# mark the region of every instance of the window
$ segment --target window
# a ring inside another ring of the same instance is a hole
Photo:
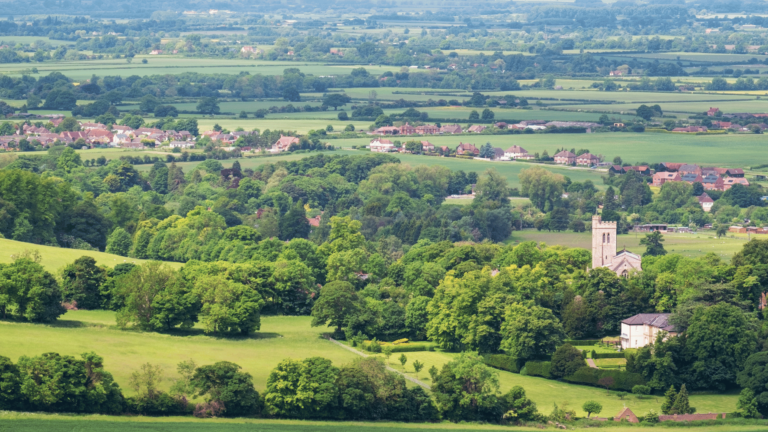
[[[605,243],[606,243],[606,235],[607,234],[603,233],[602,238],[602,242]]]
[[[607,243],[610,243],[611,242],[610,237],[610,233],[608,233],[607,236]]]

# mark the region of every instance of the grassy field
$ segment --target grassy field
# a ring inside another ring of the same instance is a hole
[[[595,134],[547,134],[428,136],[420,139],[426,139],[436,146],[448,146],[454,149],[461,142],[479,145],[489,142],[495,147],[505,149],[513,145],[520,145],[531,153],[547,151],[552,156],[555,150],[562,147],[579,149],[584,148],[596,155],[603,154],[609,162],[616,156],[621,156],[624,161],[632,163],[644,161],[648,163],[667,162],[683,162],[726,167],[744,167],[768,163],[768,157],[760,157],[765,141],[764,135],[744,134],[706,135],[651,133],[597,133]],[[347,140],[336,140],[332,142],[335,146],[367,145],[371,140],[367,138]],[[407,141],[403,136],[400,141]]]
[[[53,432],[113,432],[117,430],[124,432],[193,432],[214,430],[224,432],[281,432],[285,431],[314,432],[356,432],[360,431],[371,432],[427,430],[443,430],[456,432],[475,431],[536,431],[541,429],[534,427],[516,427],[460,423],[456,424],[445,422],[430,424],[416,424],[381,422],[333,422],[247,419],[197,419],[193,417],[108,417],[95,415],[77,416],[0,412],[0,432],[35,432],[43,430]],[[698,432],[752,432],[762,431],[765,427],[763,423],[755,422],[749,425],[715,424],[694,428]],[[639,430],[638,426],[612,424],[608,426],[601,426],[601,430],[621,432]],[[662,430],[675,431],[692,430],[688,425],[672,426],[665,425]],[[587,430],[589,426],[577,426],[575,430]]]
[[[130,64],[124,59],[93,60],[35,63],[40,75],[46,75],[51,72],[57,71],[75,80],[89,79],[94,73],[100,76],[116,76],[178,74],[189,72],[212,74],[219,73],[236,75],[242,71],[246,71],[252,74],[273,75],[282,75],[285,68],[298,68],[305,73],[319,75],[347,74],[354,68],[359,66],[304,62],[265,61],[261,60],[243,59],[208,58],[204,59],[175,56],[137,55]],[[0,73],[17,74],[34,66],[27,63],[0,65]],[[399,67],[377,66],[365,66],[368,71],[375,74],[380,74],[386,71],[399,71]],[[149,61],[145,64],[141,63],[142,58]]]
[[[693,258],[702,256],[710,252],[714,252],[723,259],[727,261],[747,243],[746,235],[736,237],[732,236],[716,239],[713,231],[703,231],[697,234],[668,233],[663,235],[664,241],[664,246],[668,253],[674,253]],[[549,245],[559,245],[591,249],[591,234],[567,232],[559,233],[530,230],[513,231],[511,238],[512,242],[533,241],[543,242]],[[632,233],[624,235],[618,235],[617,240],[617,246],[620,250],[625,247],[630,251],[641,254],[646,248],[638,244],[645,234],[641,233]]]
[[[146,362],[162,365],[165,373],[161,388],[168,389],[176,377],[176,363],[192,358],[199,366],[225,360],[237,363],[253,376],[256,389],[264,391],[269,373],[282,359],[320,356],[330,359],[337,365],[347,363],[356,357],[353,353],[339,348],[319,336],[326,329],[310,327],[311,317],[263,317],[260,331],[249,337],[225,337],[204,335],[200,329],[172,334],[146,333],[120,330],[115,327],[114,313],[107,311],[69,311],[54,325],[23,324],[0,321],[0,354],[14,360],[23,355],[38,355],[48,351],[77,356],[81,353],[93,351],[104,357],[106,369],[111,372],[126,394],[132,394],[132,390],[127,386],[129,375]]]
[[[652,397],[645,400],[630,395],[621,400],[617,392],[609,392],[594,387],[575,385],[563,382],[499,371],[500,391],[505,392],[516,386],[522,386],[530,398],[537,403],[540,411],[548,414],[552,409],[553,404],[575,410],[578,415],[587,415],[580,409],[585,400],[596,400],[604,406],[601,415],[611,417],[619,413],[624,406],[630,407],[637,415],[646,414],[651,408],[658,412],[664,397]],[[439,352],[414,352],[406,354],[408,361],[404,369],[397,359],[399,355],[395,354],[387,361],[390,366],[426,383],[430,383],[428,369],[433,365],[439,368],[458,354]],[[695,406],[698,412],[731,412],[735,410],[738,394],[727,394],[723,395],[691,395],[691,406]],[[412,365],[413,360],[418,360],[426,366],[417,374]]]
[[[39,251],[42,258],[41,263],[48,271],[55,272],[66,264],[70,264],[76,259],[82,256],[88,256],[92,257],[96,260],[98,265],[103,265],[111,267],[117,264],[128,262],[139,264],[145,261],[143,260],[119,256],[96,251],[91,251],[61,248],[14,241],[6,239],[0,239],[0,249],[2,249],[2,253],[0,253],[0,263],[10,263],[13,261],[12,256],[26,251]],[[175,267],[179,267],[183,264],[177,263],[167,263],[171,266]]]
[[[198,330],[168,334],[147,333],[118,330],[114,324],[114,313],[107,311],[70,311],[55,325],[24,324],[0,321],[0,354],[14,360],[23,355],[37,355],[47,352],[75,355],[93,350],[104,357],[106,369],[111,372],[126,394],[131,395],[131,390],[126,386],[129,375],[142,364],[148,362],[161,365],[166,373],[161,388],[168,389],[175,377],[175,365],[180,361],[191,358],[201,365],[223,360],[234,361],[253,376],[256,389],[263,392],[269,372],[283,359],[319,356],[331,359],[337,366],[355,359],[355,354],[335,346],[319,336],[326,329],[310,327],[311,317],[263,317],[261,330],[253,336],[228,338],[204,335]],[[625,404],[638,413],[644,413],[652,408],[658,411],[662,398],[653,398],[641,400],[631,397],[621,400],[616,393],[594,388],[499,371],[501,390],[506,391],[517,385],[523,386],[544,413],[550,413],[553,402],[581,413],[580,407],[584,400],[596,400],[604,405],[604,413],[611,415],[618,412]],[[439,352],[406,353],[408,360],[404,369],[393,356],[388,362],[391,366],[425,382],[430,382],[427,370],[432,366],[440,367],[458,354]],[[693,395],[690,402],[701,412],[735,410],[737,395]],[[412,362],[418,358],[426,367],[417,374],[413,371]]]

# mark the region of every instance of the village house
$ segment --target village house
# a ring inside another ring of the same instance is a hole
[[[681,178],[678,172],[658,172],[653,175],[652,181],[652,185],[656,187],[661,187],[664,183],[669,182],[681,181]]]
[[[288,136],[283,136],[282,133],[280,139],[274,144],[270,150],[270,152],[274,153],[278,153],[288,151],[291,145],[296,144],[298,145],[300,141],[299,138]]]
[[[718,190],[726,191],[733,187],[734,185],[739,184],[744,185],[742,186],[748,187],[750,183],[744,178],[739,178],[730,177],[722,179],[723,184],[722,189]]]
[[[675,336],[678,334],[674,326],[669,323],[668,320],[671,314],[667,313],[642,313],[626,319],[621,322],[621,345],[622,349],[635,348],[640,348],[654,343],[658,334],[665,331],[669,336]]]
[[[598,157],[593,155],[589,153],[585,153],[576,157],[576,165],[592,166],[597,165],[600,161]]]
[[[703,178],[700,174],[692,173],[683,173],[681,177],[681,181],[686,182],[690,184],[697,183],[695,182],[701,183],[703,179]]]
[[[456,154],[459,155],[463,155],[468,154],[474,156],[480,155],[479,154],[479,149],[478,149],[472,144],[468,144],[460,143],[458,147],[456,149]]]
[[[377,129],[370,133],[370,134],[375,135],[379,135],[383,136],[390,135],[396,135],[400,133],[400,128],[392,126],[385,126]]]
[[[433,125],[420,125],[422,126],[418,126],[415,128],[417,134],[426,135],[438,134],[440,130],[437,126]]]
[[[196,146],[194,142],[184,141],[172,141],[168,144],[170,148],[191,149],[192,149]]]
[[[148,136],[152,134],[158,134],[164,132],[160,129],[154,128],[139,128],[135,130],[135,136]]]
[[[640,422],[637,416],[632,412],[630,408],[625,407],[619,414],[614,417],[613,421],[621,421],[625,420],[629,423],[638,423]]]
[[[395,150],[395,146],[390,140],[384,139],[378,139],[378,138],[371,141],[369,145],[371,152],[375,152],[382,153],[391,152]]]
[[[712,174],[708,174],[702,178],[701,182],[705,189],[706,190],[723,190],[724,183],[724,179],[718,175]]]
[[[706,115],[712,117],[716,116],[719,111],[720,111],[719,108],[713,107],[709,107],[711,108],[707,111]]]
[[[742,178],[744,177],[744,173],[743,169],[737,168],[730,168],[732,169],[727,169],[725,173],[728,177],[738,178]]]
[[[108,144],[112,142],[114,134],[106,129],[92,129],[87,132],[87,141],[93,143]]]
[[[679,167],[678,172],[682,175],[680,176],[687,174],[700,174],[702,173],[702,169],[697,165],[691,164],[684,164]]]
[[[526,159],[533,158],[533,156],[529,155],[528,151],[520,146],[514,145],[510,147],[505,151],[505,156],[511,159]]]
[[[493,153],[492,160],[501,160],[505,158],[505,153],[503,149],[496,147],[492,149]]]
[[[79,124],[82,130],[86,130],[101,129],[106,130],[108,129],[106,125],[99,123],[84,122]]]
[[[710,212],[714,202],[710,196],[706,193],[704,193],[698,197],[698,201],[702,208],[704,212]]]
[[[134,132],[134,129],[128,126],[118,125],[113,125],[112,127],[112,131],[116,133],[129,134]]]
[[[399,134],[402,135],[412,135],[416,134],[416,128],[412,126],[408,123],[406,122],[404,125],[400,126],[399,130]]]
[[[623,74],[624,73],[620,70],[613,70],[615,71],[610,71],[609,76],[622,76]]]
[[[115,146],[119,146],[124,143],[129,142],[131,141],[132,137],[128,135],[121,133],[117,133],[113,135],[112,144]]]
[[[454,124],[452,125],[443,125],[440,129],[440,133],[455,134],[463,133],[462,132],[462,128],[458,124]]]
[[[467,130],[467,132],[474,133],[480,133],[484,131],[487,127],[483,125],[471,125]]]
[[[422,151],[425,152],[431,152],[435,150],[435,146],[431,143],[428,141],[420,141],[420,142],[422,145]]]
[[[555,163],[559,164],[572,165],[576,162],[576,155],[570,151],[564,150],[554,155],[554,159]]]

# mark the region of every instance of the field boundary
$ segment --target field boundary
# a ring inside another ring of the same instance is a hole
[[[386,364],[386,369],[392,372],[399,374],[409,381],[420,386],[426,390],[431,391],[431,387],[427,384],[417,379],[407,375],[393,368]],[[329,336],[325,336],[329,341],[343,348],[363,357],[369,357],[368,355],[360,351],[346,345],[336,340]]]

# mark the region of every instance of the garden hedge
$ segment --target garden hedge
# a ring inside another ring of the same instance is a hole
[[[593,353],[592,356],[593,359],[602,359],[621,358],[625,358],[625,353],[623,352],[617,352],[615,353]]]
[[[390,345],[393,353],[412,352],[430,351],[430,346],[425,344],[401,344],[399,345]],[[370,352],[375,352],[371,348],[371,342],[365,342],[361,345],[363,349]],[[381,350],[377,350],[376,352],[381,352]],[[381,345],[382,349],[385,345]]]
[[[550,370],[551,366],[551,362],[547,361],[527,361],[525,365],[526,374],[530,376],[538,376],[550,379],[551,377]]]
[[[636,373],[632,373],[624,371],[597,369],[589,367],[582,367],[577,372],[570,376],[564,378],[565,381],[577,384],[583,384],[587,385],[598,386],[598,381],[602,378],[608,377],[613,378],[614,382],[610,389],[613,390],[622,390],[630,392],[635,385],[646,385],[646,382],[642,375]]]
[[[519,373],[520,369],[518,366],[516,358],[503,354],[486,354],[482,356],[482,358],[484,363],[488,366],[510,372],[515,373]]]

